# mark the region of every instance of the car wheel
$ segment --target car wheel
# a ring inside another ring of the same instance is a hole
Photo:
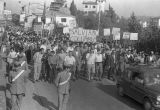
[[[120,96],[124,96],[124,89],[120,86],[118,86],[118,93]]]
[[[144,110],[153,110],[151,101],[149,99],[145,99],[144,101],[144,105],[142,106],[144,106]]]

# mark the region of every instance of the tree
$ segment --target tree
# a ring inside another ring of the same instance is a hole
[[[141,26],[136,17],[134,13],[132,13],[130,17],[128,22],[129,32],[138,33],[140,34],[141,30]]]
[[[71,15],[76,16],[77,12],[77,10],[76,6],[74,2],[74,0],[73,0],[71,4],[70,9]]]
[[[18,14],[12,14],[12,21],[15,25],[19,25],[20,21],[20,15]]]
[[[84,27],[84,13],[82,11],[78,10],[77,12],[76,19],[78,27]]]

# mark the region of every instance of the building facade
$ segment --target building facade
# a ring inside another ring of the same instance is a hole
[[[106,10],[106,0],[84,0],[83,3],[83,11],[86,13],[92,12],[96,13],[103,12]]]

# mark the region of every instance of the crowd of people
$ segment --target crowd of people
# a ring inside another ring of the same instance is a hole
[[[96,81],[100,81],[104,78],[107,78],[111,80],[116,81],[118,76],[122,75],[125,70],[129,65],[140,64],[154,64],[154,66],[160,66],[160,57],[152,51],[149,55],[144,52],[137,52],[136,49],[127,48],[127,49],[119,45],[114,45],[116,46],[111,45],[107,42],[103,43],[73,42],[69,40],[69,35],[60,34],[55,36],[43,38],[39,36],[32,32],[21,32],[23,31],[14,32],[8,31],[4,42],[2,42],[1,48],[1,52],[6,55],[7,69],[7,73],[10,80],[9,80],[12,85],[12,89],[13,101],[13,106],[16,107],[16,100],[20,98],[25,95],[25,90],[21,88],[23,88],[25,79],[26,75],[18,80],[14,79],[16,75],[12,73],[17,72],[18,75],[23,69],[26,73],[30,73],[27,71],[29,70],[27,65],[34,67],[31,73],[33,77],[33,82],[44,81],[50,83],[54,83],[59,75],[58,74],[65,70],[69,65],[71,72],[71,78],[74,82],[80,78],[86,78],[89,82],[94,80]],[[17,110],[16,108],[12,110]],[[13,81],[16,80],[17,82]]]
[[[20,32],[14,33],[10,30],[8,33],[6,42],[2,44],[2,51],[5,52],[8,57],[12,57],[7,59],[9,65],[8,67],[12,65],[13,60],[18,54],[22,53],[25,55],[27,63],[31,65],[34,65],[34,81],[36,81],[43,80],[48,82],[53,83],[54,79],[59,71],[63,70],[63,66],[64,64],[68,64],[72,66],[72,79],[75,80],[82,76],[86,78],[90,81],[91,80],[103,80],[101,79],[105,77],[114,79],[115,80],[116,75],[124,71],[125,68],[128,64],[137,62],[138,63],[143,63],[156,62],[157,60],[157,66],[160,61],[157,59],[160,57],[152,52],[148,55],[143,52],[136,53],[138,52],[134,49],[129,48],[125,49],[120,46],[113,47],[106,43],[86,43],[74,42],[70,41],[68,35],[60,35],[60,34],[55,37],[43,38],[33,33],[28,33]]]

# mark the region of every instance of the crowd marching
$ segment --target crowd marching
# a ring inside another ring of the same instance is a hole
[[[128,49],[116,45],[115,47],[107,44],[107,42],[103,43],[73,42],[69,40],[69,35],[60,34],[52,37],[43,38],[39,36],[32,32],[27,33],[19,31],[15,33],[11,31],[7,31],[7,36],[5,42],[2,43],[1,48],[2,52],[7,56],[7,72],[9,77],[9,81],[12,83],[11,92],[13,96],[12,100],[14,108],[19,106],[15,106],[16,102],[16,96],[20,100],[25,94],[25,89],[23,89],[25,83],[23,83],[26,76],[26,74],[20,79],[15,83],[16,78],[14,73],[18,71],[21,72],[22,70],[28,72],[28,65],[33,66],[34,68],[33,76],[34,82],[43,81],[50,83],[54,83],[57,77],[59,77],[58,73],[60,73],[65,69],[66,65],[69,65],[71,72],[71,78],[73,81],[77,80],[82,77],[87,79],[89,82],[93,80],[97,81],[101,81],[103,78],[107,78],[111,80],[116,81],[117,77],[121,75],[124,71],[126,67],[127,67],[131,64],[137,64],[135,63],[145,64],[147,63],[157,65],[155,66],[160,66],[160,60],[159,56],[152,51],[149,55],[144,52],[137,52],[136,49],[126,48]],[[16,87],[17,90],[15,90],[15,85]],[[16,108],[12,110],[17,110]]]

